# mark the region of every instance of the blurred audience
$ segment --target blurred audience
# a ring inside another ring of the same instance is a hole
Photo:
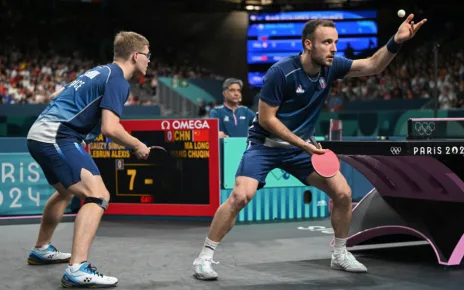
[[[21,104],[28,103],[33,104],[48,103],[51,94],[77,77],[88,69],[98,65],[96,61],[84,58],[77,50],[72,56],[64,57],[59,55],[52,51],[45,53],[37,51],[29,52],[23,52],[15,47],[0,47],[0,103],[9,104]],[[219,78],[210,71],[197,66],[193,67],[186,64],[170,66],[166,63],[153,59],[150,64],[146,75],[137,76],[131,80],[131,93],[125,105],[156,105],[150,96],[156,96],[159,77],[196,78]],[[139,95],[145,96],[142,100]]]
[[[344,102],[356,100],[369,100],[380,99],[384,100],[399,99],[417,99],[422,98],[427,99],[432,98],[435,94],[435,84],[433,51],[424,47],[419,47],[409,54],[399,55],[382,73],[378,75],[359,78],[347,78],[343,80],[337,80],[333,86],[330,97],[326,103],[326,108],[329,110],[340,109],[340,104]],[[450,53],[440,53],[438,59],[438,77],[437,84],[439,99],[439,109],[464,108],[464,102],[463,98],[464,92],[464,49],[459,49]]]

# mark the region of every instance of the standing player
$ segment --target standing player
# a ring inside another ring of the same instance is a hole
[[[243,82],[241,80],[233,78],[227,78],[223,84],[223,92],[224,100],[223,105],[217,107],[210,110],[210,118],[217,118],[219,121],[219,138],[234,137],[247,137],[248,133],[248,129],[252,122],[255,116],[255,113],[245,106],[241,106]]]
[[[56,190],[45,206],[36,246],[30,251],[28,263],[37,265],[70,262],[61,280],[62,287],[107,287],[116,286],[118,279],[98,273],[87,261],[89,249],[93,240],[101,218],[108,205],[110,195],[104,184],[97,167],[90,155],[84,149],[84,141],[93,139],[101,133],[120,145],[133,149],[138,158],[146,159],[150,153],[146,145],[126,132],[119,122],[124,104],[128,98],[130,90],[129,79],[136,73],[145,74],[150,61],[149,42],[145,37],[133,32],[121,32],[116,35],[114,42],[114,63],[96,67],[86,72],[52,96],[53,99],[31,127],[27,137],[28,151],[41,167],[47,180]],[[77,195],[84,203],[79,211],[75,221],[72,255],[60,252],[50,243],[53,233],[73,195]]]
[[[331,261],[331,268],[353,272],[366,272],[367,268],[355,259],[353,255],[346,250],[346,241],[351,221],[351,189],[340,172],[330,178],[323,178],[316,174],[311,164],[311,154],[321,154],[325,151],[312,145],[307,141],[314,133],[315,124],[333,81],[346,77],[356,77],[377,74],[384,70],[400,49],[402,42],[409,40],[426,21],[425,19],[416,24],[412,20],[414,15],[410,15],[401,25],[395,35],[388,41],[387,45],[378,50],[372,57],[367,59],[353,60],[335,56],[338,34],[334,23],[329,20],[312,20],[305,24],[302,35],[303,52],[299,55],[288,57],[275,64],[267,71],[261,93],[257,117],[249,131],[248,146],[243,156],[236,175],[236,182],[228,200],[219,207],[212,222],[209,232],[199,257],[194,262],[194,277],[203,280],[217,279],[218,275],[212,267],[214,252],[219,243],[232,228],[239,213],[254,196],[256,190],[264,186],[266,175],[275,168],[279,167],[291,174],[307,185],[312,185],[328,194],[334,203],[331,218],[335,239],[335,246]]]

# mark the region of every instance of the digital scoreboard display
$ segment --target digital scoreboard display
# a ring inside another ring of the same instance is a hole
[[[151,150],[148,159],[144,160],[137,159],[131,150],[117,144],[102,135],[98,136],[94,141],[88,144],[88,150],[100,170],[102,178],[111,195],[110,206],[105,214],[164,215],[189,216],[212,216],[219,205],[219,159],[218,122],[214,119],[179,119],[177,120],[133,120],[121,121],[122,126],[133,136],[139,139],[148,146],[158,146]]]
[[[289,56],[299,54],[303,49],[301,40],[301,36],[305,23],[312,19],[330,19],[334,21],[338,32],[339,38],[336,55],[339,56],[345,56],[345,51],[350,48],[355,56],[356,56],[368,50],[375,50],[378,46],[378,30],[377,11],[373,10],[347,11],[341,10],[331,10],[327,11],[296,11],[272,13],[264,13],[250,14],[247,35],[247,49],[248,81],[251,86],[257,88],[262,87],[262,79],[266,71],[275,63]]]

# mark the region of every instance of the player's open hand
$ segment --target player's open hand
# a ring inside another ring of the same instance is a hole
[[[148,158],[150,151],[150,150],[144,143],[140,142],[137,147],[134,148],[134,153],[138,159],[142,159],[145,160]]]
[[[406,19],[400,26],[394,38],[395,42],[400,43],[401,43],[410,39],[414,36],[421,27],[427,20],[428,19],[424,19],[417,23],[413,22],[414,14],[410,14]]]

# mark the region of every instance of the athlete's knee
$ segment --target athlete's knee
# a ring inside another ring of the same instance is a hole
[[[346,205],[352,202],[352,192],[350,187],[349,186],[345,186],[336,190],[334,193],[334,199],[333,197],[334,203]]]
[[[78,188],[79,194],[80,199],[85,200],[83,199],[90,198],[101,198],[108,202],[110,201],[110,194],[107,189],[103,186],[101,187],[97,187],[93,188],[87,187],[80,187]]]
[[[89,197],[96,198],[100,198],[108,202],[110,201],[110,195],[100,175],[94,175],[86,169],[82,169],[81,174],[81,178],[80,182],[70,186],[70,190],[78,195],[81,200],[84,200]]]
[[[68,190],[60,183],[59,183],[51,185],[56,189],[57,194],[58,193],[56,197],[62,200],[66,200],[69,201],[74,197],[74,193],[69,190]]]
[[[105,211],[108,207],[108,201],[103,198],[97,197],[86,197],[84,200],[84,205],[87,204],[91,204],[89,203],[95,204],[102,208]]]
[[[240,210],[244,208],[252,198],[253,194],[246,190],[247,189],[240,187],[236,187],[232,192],[229,198],[229,201],[233,208],[239,211]]]
[[[102,190],[95,191],[91,191],[84,195],[84,198],[99,198],[103,199],[107,202],[111,201],[110,200],[110,193],[105,189],[100,189]]]

